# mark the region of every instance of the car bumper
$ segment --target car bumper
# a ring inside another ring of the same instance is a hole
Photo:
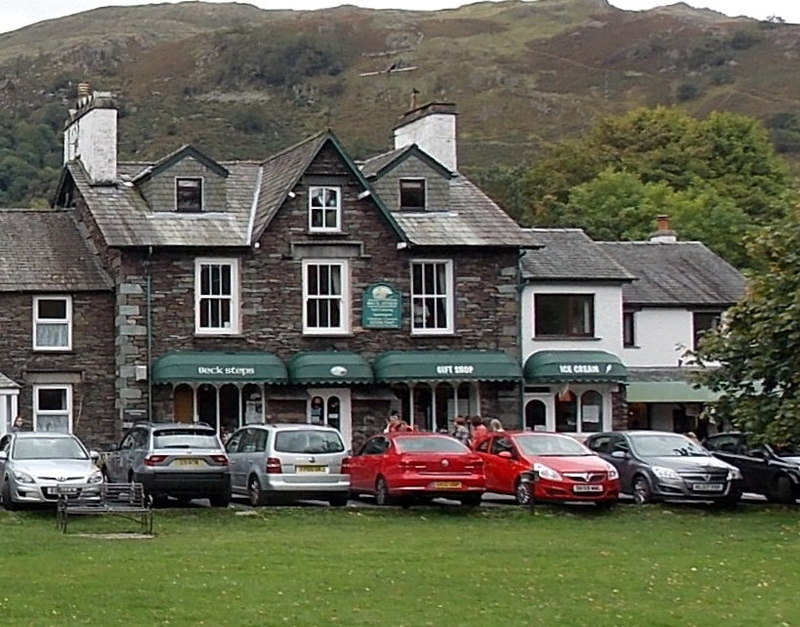
[[[408,473],[396,478],[394,477],[388,480],[390,494],[397,495],[418,495],[432,498],[441,497],[448,497],[466,494],[480,494],[486,491],[485,479],[483,475],[421,475]]]
[[[657,479],[654,485],[654,496],[663,499],[695,500],[702,501],[729,500],[739,499],[743,493],[743,482],[739,480],[721,482],[722,489],[709,490],[697,488],[698,483],[681,480]]]
[[[618,500],[620,489],[619,481],[609,481],[587,484],[577,484],[573,482],[557,481],[539,478],[535,486],[535,496],[537,500],[556,501],[562,502],[571,501],[581,502],[614,501]]]
[[[44,482],[33,484],[20,483],[13,481],[9,482],[11,497],[14,502],[31,504],[42,503],[46,503],[55,504],[58,500],[58,496],[56,490],[58,485],[65,486],[74,485],[83,487],[87,485],[85,480],[80,481],[66,482],[61,483],[51,482]],[[91,485],[101,485],[99,482]]]
[[[274,492],[284,494],[321,495],[334,493],[348,493],[350,488],[350,476],[346,474],[321,474],[312,476],[305,474],[268,474],[261,477],[262,492]]]
[[[230,474],[225,472],[184,473],[175,473],[159,472],[135,474],[133,480],[142,483],[145,491],[151,494],[165,494],[173,496],[192,498],[203,498],[210,495],[229,494],[231,485]]]

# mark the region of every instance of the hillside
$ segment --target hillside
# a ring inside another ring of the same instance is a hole
[[[193,143],[218,159],[263,157],[321,128],[332,127],[356,158],[387,148],[392,124],[409,105],[412,91],[418,90],[420,102],[441,98],[458,104],[460,162],[466,172],[532,159],[545,144],[582,132],[601,115],[620,113],[640,105],[679,104],[700,117],[718,108],[760,117],[772,128],[778,146],[791,160],[800,159],[800,26],[737,19],[680,4],[644,12],[624,12],[600,0],[508,0],[434,12],[362,9],[350,6],[318,11],[267,11],[243,4],[186,3],[105,8],[42,23],[0,36],[0,149],[10,147],[1,134],[20,124],[46,124],[54,131],[52,145],[43,138],[25,144],[24,159],[41,149],[40,168],[57,169],[60,158],[57,130],[73,100],[77,82],[87,80],[97,89],[114,91],[120,106],[120,155],[122,159],[158,157],[184,143]],[[27,202],[47,195],[39,188],[0,197],[0,204]],[[0,156],[0,192],[5,182]]]

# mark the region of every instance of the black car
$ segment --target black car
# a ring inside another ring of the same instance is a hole
[[[793,504],[800,496],[800,453],[797,448],[792,446],[758,445],[749,445],[746,434],[741,432],[727,432],[711,436],[705,441],[705,445],[716,457],[739,468],[742,474],[746,491],[764,495],[768,500],[786,504]]]
[[[635,503],[640,504],[662,500],[687,500],[712,501],[727,505],[738,504],[743,491],[742,476],[737,468],[715,457],[695,441],[683,435],[671,432],[642,430],[598,433],[590,436],[585,443],[589,448],[614,465],[619,472],[622,492],[633,496]]]

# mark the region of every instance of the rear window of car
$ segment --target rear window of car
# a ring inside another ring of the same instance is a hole
[[[214,432],[206,429],[199,429],[195,430],[189,429],[163,429],[154,431],[154,448],[220,448],[220,445]]]
[[[470,452],[467,446],[452,438],[444,437],[410,436],[408,437],[399,437],[394,439],[396,448],[401,452],[434,452],[457,453]]]
[[[333,431],[320,431],[298,430],[296,431],[280,431],[276,433],[274,448],[276,452],[317,454],[328,453],[339,453],[345,450],[343,442],[339,434]]]

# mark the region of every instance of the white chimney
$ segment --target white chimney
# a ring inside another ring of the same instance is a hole
[[[70,111],[70,116],[65,125],[64,134],[64,164],[79,159],[93,184],[107,184],[115,182],[117,177],[116,165],[117,153],[117,110],[112,100],[110,92],[90,92],[88,83],[79,83],[78,88],[78,108]]]
[[[438,103],[434,102],[423,105],[404,114],[401,121],[394,129],[394,147],[397,149],[414,144],[452,172],[457,170],[456,111],[454,103]]]
[[[677,242],[677,233],[670,228],[670,221],[667,215],[662,214],[662,215],[657,216],[657,230],[649,235],[649,241],[657,243],[673,243]]]

